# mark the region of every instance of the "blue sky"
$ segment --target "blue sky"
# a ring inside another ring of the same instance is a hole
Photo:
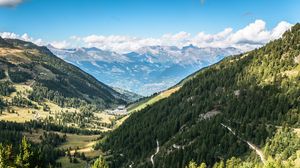
[[[266,29],[275,27],[279,22],[284,21],[294,24],[300,20],[300,15],[297,13],[300,8],[300,0],[207,0],[203,3],[199,0],[25,0],[24,2],[12,7],[4,6],[0,7],[0,32],[13,32],[17,34],[22,34],[27,33],[35,39],[40,38],[47,41],[59,41],[68,39],[72,36],[77,36],[82,37],[92,35],[102,35],[106,36],[113,35],[122,35],[138,37],[152,37],[156,38],[168,33],[174,34],[182,31],[194,34],[201,32],[214,34],[222,31],[226,28],[230,27],[234,30],[239,30],[258,19],[260,19],[266,22]],[[0,0],[0,1],[22,1],[20,0]]]

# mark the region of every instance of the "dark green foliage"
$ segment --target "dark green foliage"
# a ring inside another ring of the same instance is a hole
[[[292,128],[284,127],[275,134],[275,136],[268,140],[265,147],[265,154],[273,157],[280,156],[282,160],[285,160],[292,156],[294,153],[294,156],[299,149],[300,151],[300,139],[296,134]]]
[[[0,38],[0,47],[14,48],[13,47],[13,45],[12,45],[5,40],[1,37]]]
[[[253,157],[253,155],[246,155],[239,158],[233,157],[229,159],[222,161],[217,162],[212,166],[217,168],[221,167],[224,168],[226,165],[226,168],[247,168],[251,167],[260,168],[286,168],[297,167],[297,160],[299,160],[300,156],[298,156],[296,152],[300,150],[300,139],[295,133],[293,128],[288,127],[284,126],[284,127],[279,129],[274,136],[267,140],[267,142],[264,148],[264,152],[263,153],[266,159],[264,165],[261,160],[257,160],[257,157]],[[191,167],[197,164],[191,161],[188,168],[195,168],[197,167]]]
[[[33,108],[37,109],[38,107],[30,101],[23,97],[18,94],[16,95],[18,96],[14,96],[11,101],[10,105],[16,106],[19,107],[24,107]]]
[[[47,145],[50,147],[40,145],[36,146],[28,142],[24,136],[23,140],[22,137],[19,144],[12,145],[10,144],[4,145],[0,142],[0,167],[17,167],[24,168],[49,167],[58,166],[59,164],[55,162],[56,159],[64,154],[62,151],[56,150],[51,146]]]
[[[2,111],[6,105],[3,100],[4,99],[0,98],[0,116],[2,113]]]
[[[55,147],[56,147],[65,142],[66,142],[66,135],[61,137],[62,136],[60,136],[56,133],[48,132],[50,133],[45,132],[44,131],[43,136],[40,137],[40,141],[41,140],[43,145],[51,145]]]
[[[5,71],[0,69],[0,79],[4,79],[6,76],[4,72]]]
[[[65,152],[55,148],[66,141],[66,135],[61,136],[56,133],[48,132],[44,132],[44,134],[40,137],[41,143],[36,143],[28,142],[24,139],[22,134],[25,132],[31,132],[32,130],[43,129],[47,128],[47,131],[64,131],[63,129],[56,129],[52,126],[47,124],[43,124],[35,122],[28,122],[23,124],[19,123],[6,122],[0,121],[0,155],[1,153],[1,145],[5,152],[11,145],[11,156],[9,159],[5,159],[4,161],[6,165],[14,166],[17,165],[20,167],[28,167],[27,164],[29,164],[29,167],[38,167],[59,166],[60,164],[55,162],[58,158],[65,155]],[[67,132],[75,132],[73,131],[65,131]],[[81,133],[80,131],[75,133]],[[0,162],[2,161],[0,158]],[[0,166],[1,167],[2,162]]]
[[[17,130],[1,129],[0,136],[0,143],[5,144],[16,144],[20,143],[20,141],[22,137],[22,136],[21,132]]]
[[[97,130],[93,130],[81,129],[66,126],[58,125],[46,122],[33,121],[22,123],[8,122],[4,121],[0,121],[0,130],[5,130],[5,129],[9,130],[24,131],[30,132],[30,131],[38,129],[42,129],[46,131],[53,131],[58,132],[75,134],[90,135],[100,135],[103,133]]]
[[[294,58],[300,54],[299,46],[300,42],[300,25],[296,24],[292,30],[286,33],[282,39],[276,40],[261,48],[245,54],[227,58],[217,64],[199,71],[193,79],[187,81],[179,91],[169,97],[131,116],[128,120],[110,135],[101,148],[113,155],[111,167],[127,167],[133,161],[137,167],[153,167],[149,161],[150,156],[155,153],[157,139],[161,146],[161,150],[155,157],[156,167],[167,167],[178,168],[183,167],[194,159],[197,163],[205,162],[210,166],[221,159],[225,160],[234,156],[241,156],[250,151],[247,145],[222,126],[221,123],[228,125],[241,137],[259,146],[264,145],[267,138],[274,135],[277,126],[285,124],[299,126],[299,117],[300,105],[299,101],[300,91],[299,74],[295,76],[284,75],[286,71],[294,70],[298,71]],[[220,111],[217,115],[205,120],[201,117],[211,111]],[[173,144],[185,147],[180,149],[174,149]]]
[[[84,128],[87,124],[91,122],[92,119],[94,119],[94,115],[93,113],[89,111],[75,112],[66,112],[68,111],[61,113],[59,119],[61,119],[61,121],[63,125],[67,123],[74,123],[78,125],[80,129],[81,128]]]
[[[76,98],[68,98],[64,96],[63,95],[61,92],[52,90],[47,87],[46,87],[39,85],[35,85],[34,87],[33,85],[33,90],[28,97],[30,99],[37,102],[42,102],[46,100],[47,99],[53,102],[62,107],[73,107],[78,108],[87,104],[87,102],[83,100]],[[64,93],[68,92],[67,88],[63,89],[62,87],[62,92]],[[57,89],[61,87],[58,87],[54,90],[59,90]],[[49,83],[51,84],[51,80]],[[55,87],[54,84],[53,87]],[[60,86],[59,84],[58,86]]]
[[[0,82],[0,96],[7,96],[11,94],[11,93],[15,91],[15,88],[10,84],[12,83],[6,82]]]
[[[20,83],[25,82],[31,79],[33,79],[32,75],[31,77],[31,74],[28,73],[23,71],[9,71],[9,76],[12,82],[16,83]]]

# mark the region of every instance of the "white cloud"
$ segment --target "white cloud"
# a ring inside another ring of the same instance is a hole
[[[92,35],[80,38],[81,37],[77,37],[76,40],[81,39],[84,45],[88,47],[96,47],[107,50],[112,50],[118,52],[123,52],[134,51],[142,47],[146,46],[161,45],[182,47],[188,45],[192,44],[199,47],[236,47],[245,51],[253,49],[262,45],[270,41],[279,38],[287,30],[293,25],[286,22],[280,22],[273,30],[267,30],[265,21],[261,20],[256,20],[255,22],[251,23],[243,28],[236,31],[231,28],[227,28],[222,31],[215,34],[208,34],[204,32],[199,32],[197,35],[193,36],[189,33],[185,32],[180,32],[176,34],[165,34],[158,38],[142,38],[126,36],[118,36],[114,35],[110,36]]]
[[[66,41],[54,41],[50,43],[50,44],[56,48],[61,49],[70,47],[70,44]]]
[[[40,46],[42,45],[46,45],[46,43],[41,39],[35,39],[31,37],[26,33],[22,34],[24,35],[20,35],[10,32],[0,32],[0,36],[3,38],[16,39],[18,39],[31,42],[36,44]]]
[[[23,2],[23,0],[0,0],[0,6],[9,7],[14,7]]]
[[[229,40],[233,43],[240,44],[246,43],[244,44],[261,44],[266,43],[269,39],[270,41],[270,32],[266,30],[266,24],[264,21],[260,20],[257,20],[253,23],[249,24],[249,25],[233,34],[232,35]]]
[[[236,31],[229,27],[220,32],[213,34],[208,34],[204,32],[199,32],[196,36],[184,31],[174,34],[165,34],[157,38],[142,38],[129,36],[113,35],[108,36],[98,35],[91,35],[83,37],[77,36],[72,36],[68,39],[61,41],[46,42],[41,39],[34,39],[27,34],[19,35],[9,32],[0,32],[0,36],[7,38],[16,38],[33,42],[39,45],[43,45],[50,44],[57,48],[88,47],[96,47],[105,50],[109,50],[121,53],[135,51],[143,47],[160,45],[167,46],[175,46],[180,48],[191,44],[200,47],[218,47],[222,48],[229,47],[235,47],[247,51],[259,47],[268,42],[275,39],[280,38],[285,31],[291,28],[292,24],[284,21],[281,22],[271,30],[268,30],[266,26],[266,22],[262,20],[256,20],[256,21]]]
[[[291,24],[287,22],[283,21],[281,22],[272,30],[271,35],[271,39],[273,40],[279,38],[284,32],[292,27],[292,24]]]
[[[76,36],[71,36],[70,38],[71,40],[80,41],[82,39],[80,37]]]
[[[25,40],[26,41],[31,41],[33,39],[26,33],[22,35],[21,38]]]
[[[9,38],[14,39],[19,38],[19,35],[15,34],[16,33],[6,32],[0,32],[0,36],[3,38]]]

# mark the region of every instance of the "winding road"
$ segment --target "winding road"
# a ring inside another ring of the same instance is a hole
[[[244,139],[243,139],[237,135],[236,134],[230,127],[225,125],[226,124],[221,123],[221,125],[231,132],[232,134],[236,136],[241,140],[246,143],[248,144],[246,145],[248,145],[250,149],[254,150],[256,153],[260,158],[260,159],[263,163],[264,165],[266,162],[265,157],[263,153],[260,148],[255,145],[252,143]]]
[[[159,145],[159,141],[157,140],[156,139],[157,146],[156,151],[153,155],[152,154],[150,159],[153,166],[153,168],[155,164],[154,160],[154,156],[158,154],[160,149]]]

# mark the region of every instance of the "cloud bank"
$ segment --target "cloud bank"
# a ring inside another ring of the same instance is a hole
[[[25,0],[0,0],[0,8],[1,6],[4,7],[14,7],[18,5],[24,1]]]
[[[222,31],[215,34],[208,34],[204,32],[199,32],[196,36],[184,31],[176,34],[165,34],[158,38],[142,38],[126,36],[110,35],[112,36],[92,35],[84,37],[76,37],[77,41],[81,41],[85,46],[90,47],[96,47],[107,50],[112,50],[118,52],[123,52],[134,51],[142,47],[147,46],[159,45],[170,46],[176,46],[180,48],[191,44],[200,47],[219,47],[223,48],[228,47],[235,47],[241,49],[245,51],[251,50],[260,46],[272,40],[280,38],[284,32],[291,28],[292,24],[284,21],[281,22],[275,27],[271,30],[267,30],[266,23],[262,20],[257,20],[252,23],[239,30],[235,31],[231,28],[227,28]]]
[[[20,35],[10,32],[0,32],[0,36],[3,38],[16,39],[18,39],[31,42],[36,44],[37,45],[41,46],[42,45],[46,45],[46,43],[41,39],[35,39],[31,37],[26,33],[22,34],[24,35]]]
[[[195,35],[183,31],[175,34],[165,34],[158,38],[142,38],[129,36],[113,35],[108,36],[96,35],[95,34],[83,37],[77,36],[72,36],[68,39],[61,41],[46,42],[40,39],[34,39],[25,34],[21,36],[13,33],[5,32],[0,34],[3,38],[17,38],[33,42],[39,45],[43,45],[50,44],[57,48],[88,47],[96,47],[105,50],[109,50],[121,53],[135,51],[143,47],[160,45],[165,46],[175,46],[180,48],[191,44],[198,47],[221,47],[219,48],[233,47],[238,48],[244,51],[248,51],[261,46],[269,41],[277,39],[281,37],[283,33],[291,28],[292,24],[284,21],[280,22],[272,29],[268,30],[266,26],[266,22],[262,20],[257,20],[238,30],[234,31],[233,28],[227,28],[220,32],[213,34],[209,34],[204,32],[200,32]]]

